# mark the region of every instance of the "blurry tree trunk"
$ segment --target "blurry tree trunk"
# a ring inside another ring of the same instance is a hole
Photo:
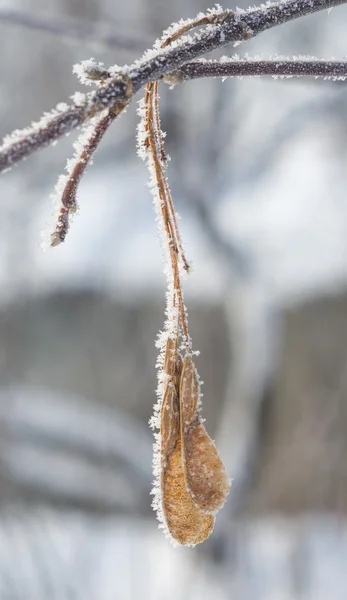
[[[347,514],[347,404],[346,400],[347,384],[347,301],[346,294],[312,301],[287,313],[285,320],[282,351],[274,391],[268,403],[262,424],[261,437],[255,467],[256,476],[252,491],[248,497],[247,509],[259,513],[281,512],[288,514],[296,514],[311,511],[328,511],[342,516]]]

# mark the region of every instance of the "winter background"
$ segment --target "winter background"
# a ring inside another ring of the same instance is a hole
[[[154,341],[163,321],[165,280],[145,167],[135,153],[136,103],[111,127],[81,185],[79,195],[81,209],[63,246],[42,252],[39,233],[53,222],[50,195],[72,152],[73,135],[36,155],[0,178],[1,219],[0,224],[0,600],[210,600],[341,600],[347,598],[347,242],[347,87],[343,81],[258,79],[194,81],[170,90],[161,85],[161,112],[171,160],[168,173],[181,224],[186,251],[195,268],[184,284],[191,330],[204,387],[203,411],[233,482],[230,498],[218,517],[214,534],[201,547],[173,549],[158,530],[150,505],[152,437],[147,424],[155,397],[156,378]],[[172,22],[208,8],[208,0],[4,0],[0,1],[0,134],[4,135],[27,124],[78,90],[83,91],[72,72],[72,64],[92,56],[108,65],[130,63]],[[245,45],[223,49],[223,54],[300,55],[342,58],[347,55],[346,5],[266,32]]]

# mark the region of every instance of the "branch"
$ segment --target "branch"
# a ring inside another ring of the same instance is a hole
[[[126,36],[119,32],[115,32],[113,28],[104,23],[94,23],[72,19],[52,19],[48,17],[37,14],[33,15],[29,13],[15,10],[2,9],[0,12],[0,22],[18,25],[29,29],[42,31],[55,35],[89,43],[96,43],[111,48],[117,48],[129,51],[137,51],[142,52],[144,48],[148,45],[149,40],[135,38],[130,35]]]
[[[107,114],[98,115],[83,129],[86,129],[74,145],[76,152],[74,158],[68,161],[66,169],[69,174],[60,176],[53,197],[57,199],[59,209],[56,227],[50,239],[50,245],[55,246],[64,241],[70,225],[70,215],[75,213],[77,209],[77,205],[76,194],[78,185],[100,142],[113,120],[125,109],[132,95],[131,84],[131,80],[124,77],[124,82],[126,86],[127,100],[121,99],[114,103],[112,107],[103,112]],[[98,123],[92,123],[96,119]]]
[[[164,76],[164,81],[169,84],[174,84],[189,80],[207,77],[236,77],[249,76],[256,77],[266,75],[270,75],[274,77],[301,77],[308,76],[318,78],[330,78],[336,80],[344,80],[347,76],[347,61],[331,61],[312,59],[278,59],[264,60],[248,58],[243,59],[225,57],[217,61],[208,61],[204,60],[192,61],[184,65],[180,68]]]
[[[202,32],[185,36],[165,48],[160,48],[162,40],[158,40],[153,49],[149,51],[138,61],[129,67],[124,67],[121,72],[131,79],[133,95],[149,82],[160,79],[163,75],[179,68],[185,63],[232,42],[239,42],[257,35],[268,29],[321,10],[329,9],[335,6],[347,3],[347,0],[286,0],[275,4],[268,4],[242,12],[224,11],[218,9],[214,12],[220,15],[220,24],[209,26]],[[85,96],[79,104],[58,106],[55,110],[30,128],[15,133],[5,139],[0,151],[0,172],[5,171],[34,152],[52,143],[70,132],[102,110],[113,105],[118,100],[126,100],[126,87],[123,81],[115,76],[108,84]],[[165,38],[169,37],[166,31]]]

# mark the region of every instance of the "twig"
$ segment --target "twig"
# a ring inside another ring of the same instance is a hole
[[[249,76],[256,77],[265,75],[269,75],[275,77],[308,77],[322,78],[343,79],[347,78],[347,61],[331,61],[312,59],[295,59],[291,60],[287,59],[278,59],[266,60],[231,58],[226,57],[218,61],[192,61],[184,65],[180,68],[169,74],[163,79],[169,84],[206,77],[236,77]]]
[[[61,202],[55,230],[52,234],[50,242],[51,246],[56,246],[65,240],[70,225],[69,220],[70,214],[76,213],[77,207],[76,195],[78,184],[90,161],[92,156],[112,121],[114,117],[110,110],[108,110],[106,116],[101,119],[97,124],[76,162],[68,178],[60,198]]]
[[[68,161],[68,175],[63,189],[61,189],[60,177],[57,186],[57,193],[60,203],[60,207],[55,230],[51,236],[50,245],[55,247],[65,240],[69,227],[69,216],[77,211],[77,206],[76,194],[79,183],[101,140],[114,119],[122,112],[129,102],[132,96],[131,81],[122,75],[126,89],[126,99],[120,99],[111,107],[106,111],[106,115],[101,117],[90,134],[86,141],[82,139],[77,147],[78,149],[77,154],[72,161]]]
[[[126,67],[121,71],[131,79],[134,94],[150,81],[158,80],[164,75],[179,68],[185,63],[200,57],[214,49],[223,47],[232,42],[239,42],[259,34],[266,30],[312,13],[347,3],[347,0],[287,0],[274,4],[269,4],[243,12],[221,11],[226,16],[220,24],[201,32],[186,36],[166,48],[159,48],[162,42],[158,41],[154,49],[145,53],[144,57],[129,67]],[[118,79],[112,79],[108,84],[87,95],[79,105],[68,106],[58,109],[30,128],[20,131],[5,139],[0,151],[0,172],[7,170],[24,158],[64,136],[98,113],[126,96],[126,86]]]

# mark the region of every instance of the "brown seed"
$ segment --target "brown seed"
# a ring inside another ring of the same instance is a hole
[[[179,440],[168,458],[166,467],[162,475],[163,493],[163,510],[169,531],[172,536],[179,544],[186,545],[194,545],[202,542],[212,533],[214,522],[214,517],[208,514],[204,514],[194,503],[186,488],[186,484],[182,466],[182,450],[181,441]]]
[[[190,427],[189,431],[184,434],[183,442],[184,456],[184,470],[187,487],[195,503],[202,511],[214,513],[222,507],[230,490],[230,483],[217,450],[213,442],[209,436],[199,416],[197,417]]]

